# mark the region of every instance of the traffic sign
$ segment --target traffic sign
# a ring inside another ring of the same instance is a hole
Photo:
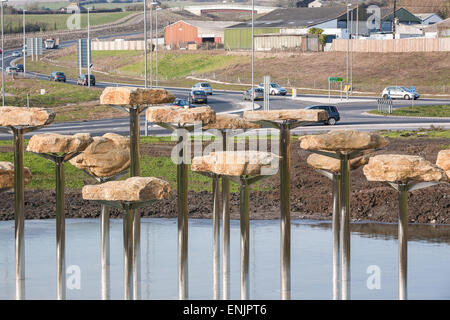
[[[343,78],[341,77],[330,77],[327,79],[331,82],[342,82],[343,80]]]
[[[413,86],[411,86],[410,91],[411,93],[415,93],[415,87]]]
[[[42,38],[28,38],[26,39],[25,54],[26,56],[41,55],[43,51],[42,42]]]
[[[88,47],[88,43],[87,39],[79,39],[78,42],[77,49],[78,67],[81,68],[87,68],[88,66],[88,49],[89,51],[89,61],[92,61],[91,56],[91,49],[90,51],[91,46],[89,45]]]

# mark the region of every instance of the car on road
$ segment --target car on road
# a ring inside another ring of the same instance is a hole
[[[54,71],[56,72],[52,72],[49,78],[50,78],[50,81],[61,81],[66,82],[66,77],[64,73],[59,71]]]
[[[248,100],[252,101],[252,96],[254,100],[264,100],[264,89],[259,87],[255,87],[257,88],[254,88],[254,92],[252,92],[252,88],[248,89],[249,90],[244,91],[243,96],[243,101]]]
[[[77,79],[77,85],[82,85],[86,86],[88,85],[88,81],[89,75],[87,74],[81,74]],[[90,85],[95,86],[96,80],[95,81],[95,76],[91,74],[90,77]]]
[[[12,57],[21,57],[21,55],[22,55],[20,51],[15,51],[12,53]]]
[[[193,107],[189,102],[188,100],[180,98],[176,98],[173,103],[173,105],[185,108],[185,109],[189,109],[189,108]]]
[[[22,64],[18,64],[16,65],[17,71],[18,72],[24,72],[24,65]]]
[[[16,67],[8,67],[5,69],[7,74],[16,74],[18,71]]]
[[[312,105],[314,106],[309,106],[304,109],[311,110],[324,110],[328,112],[328,120],[324,121],[325,126],[326,125],[335,125],[339,120],[340,122],[340,115],[337,106],[333,105]]]
[[[207,95],[205,91],[201,90],[192,90],[190,93],[188,100],[188,101],[190,104],[195,103],[204,103],[206,104],[208,100],[207,99]]]
[[[287,92],[286,88],[280,86],[279,84],[271,82],[269,86],[270,88],[269,94],[272,95],[281,95],[285,96],[287,93]],[[261,88],[264,88],[264,83],[262,83],[258,86]]]
[[[408,100],[414,99],[415,100],[419,98],[421,96],[416,92],[411,92],[411,90],[406,87],[402,86],[390,86],[385,88],[382,92],[382,97],[387,100],[389,96],[392,99],[396,99],[396,98]]]
[[[213,94],[213,90],[211,86],[208,82],[201,82],[194,84],[194,86],[190,89],[193,90],[201,90],[205,91],[207,95],[211,95]]]

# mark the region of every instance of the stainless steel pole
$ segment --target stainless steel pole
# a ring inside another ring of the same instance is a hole
[[[159,45],[158,38],[158,12],[159,8],[158,7],[155,11],[155,19],[156,37],[156,45],[155,49],[156,57],[156,67],[155,65],[156,71],[156,87],[158,87],[158,82],[159,78],[158,73],[158,43]]]
[[[147,0],[144,0],[144,50],[145,62],[144,60],[145,68],[145,88],[149,87],[148,86],[148,75],[147,56],[147,49],[148,45],[147,34]]]
[[[252,0],[252,4],[251,25],[252,25],[251,32],[252,39],[251,43],[252,53],[252,57],[251,61],[252,67],[252,110],[255,110],[254,101],[255,96],[254,87],[254,57],[255,53],[254,46],[254,0]]]
[[[223,299],[225,300],[229,299],[230,293],[230,186],[228,177],[222,175],[222,231],[223,235],[222,248],[222,279],[223,283],[222,285]],[[222,135],[223,151],[227,150],[226,132],[222,130]]]
[[[347,7],[346,14],[346,20],[347,38],[347,59],[346,78],[346,84],[347,82],[346,91],[346,98],[348,101],[349,95],[349,19],[348,0],[347,0],[346,9]]]
[[[399,268],[398,272],[399,280],[398,286],[399,294],[399,300],[407,300],[407,243],[408,239],[407,224],[407,206],[408,190],[408,186],[404,184],[399,184],[399,210],[398,233],[399,259]]]
[[[351,275],[350,270],[350,163],[348,154],[343,154],[341,157],[341,204],[342,208],[341,215],[341,282],[341,296],[343,300],[350,299],[350,279]]]
[[[110,238],[110,211],[108,206],[102,204],[101,209],[101,264],[102,270],[101,274],[102,288],[102,300],[110,300]]]
[[[133,244],[133,212],[128,208],[123,211],[123,230],[124,252],[124,300],[131,300],[133,295],[133,252],[132,248]]]
[[[26,29],[25,14],[26,10],[24,8],[23,10],[23,64],[24,68],[23,72],[23,76],[26,77]]]
[[[153,21],[152,17],[153,5],[153,0],[150,4],[150,37],[151,41],[150,48],[150,88],[153,88]]]
[[[65,208],[64,204],[65,200],[64,195],[65,175],[64,170],[64,157],[55,157],[56,177],[56,244],[57,250],[56,254],[57,260],[57,297],[60,301],[66,298],[66,287],[65,252]]]
[[[212,180],[213,198],[213,215],[212,219],[213,229],[213,289],[213,299],[216,300],[220,299],[220,201],[219,176],[214,175]]]
[[[280,207],[281,211],[280,218],[280,232],[281,236],[280,261],[281,270],[280,274],[281,284],[281,299],[285,300],[291,298],[291,284],[290,263],[291,259],[290,252],[291,243],[290,220],[290,129],[288,123],[283,123],[280,127],[280,154],[281,158],[280,163]]]
[[[352,80],[353,70],[353,9],[351,12],[351,22],[350,41],[350,46],[351,44],[350,53],[350,91],[352,97],[353,89],[353,84]]]
[[[339,277],[340,255],[340,213],[341,207],[340,203],[341,193],[341,178],[339,174],[333,174],[333,205],[332,228],[333,241],[332,262],[333,265],[332,270],[332,288],[333,300],[339,300]]]
[[[240,256],[241,254],[240,261],[241,272],[240,279],[240,290],[241,300],[245,300],[249,299],[249,294],[250,290],[249,285],[249,248],[250,244],[249,233],[249,185],[245,179],[241,179],[240,190]]]
[[[141,233],[140,229],[141,217],[139,208],[134,210],[130,210],[130,212],[133,216],[133,243],[132,247],[133,257],[133,299],[137,300],[141,299],[141,288],[140,284],[141,276],[141,272],[140,241]]]
[[[87,8],[87,49],[88,71],[88,88],[90,88],[90,84],[91,80],[90,76],[91,72],[90,73],[91,66],[90,68],[91,63],[90,56],[91,51],[90,40],[90,8]]]
[[[15,202],[15,250],[16,272],[16,299],[25,299],[24,285],[23,285],[25,277],[25,257],[24,234],[24,172],[24,140],[23,131],[20,129],[14,129],[14,180]]]
[[[188,203],[187,199],[188,187],[188,167],[186,157],[187,152],[183,152],[188,145],[186,136],[180,136],[179,141],[183,143],[183,149],[179,151],[183,162],[177,165],[177,199],[178,221],[178,296],[180,300],[188,299]]]
[[[4,80],[5,80],[4,73],[4,24],[3,5],[3,1],[1,1],[1,28],[2,38],[1,42],[2,48],[1,47],[2,53],[1,57],[2,61],[2,106],[5,106],[5,99]]]

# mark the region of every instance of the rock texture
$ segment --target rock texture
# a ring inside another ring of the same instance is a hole
[[[366,177],[370,181],[375,181],[400,182],[405,183],[411,181],[425,182],[434,181],[445,181],[448,179],[444,171],[421,157],[408,155],[386,154],[388,155],[378,155],[370,158],[368,164],[363,167],[363,171]]]
[[[84,150],[93,140],[90,134],[86,133],[82,133],[73,135],[64,135],[52,133],[46,133],[42,134],[36,134],[30,139],[27,147],[27,151],[39,153],[67,153],[80,152]]]
[[[243,116],[245,120],[252,121],[257,121],[266,120],[270,121],[283,120],[294,120],[312,122],[320,122],[328,120],[328,113],[324,110],[317,110],[295,109],[287,109],[285,110],[279,110],[257,111],[245,111]]]
[[[100,104],[107,104],[127,106],[141,106],[151,104],[159,104],[170,103],[175,100],[175,96],[167,90],[163,89],[145,88],[123,87],[106,87],[100,97]]]
[[[247,151],[222,151],[218,152],[213,152],[206,156],[194,157],[192,161],[191,168],[192,171],[209,172],[222,175],[237,176],[248,175],[250,176],[275,174],[278,169],[279,157],[274,154],[269,152]]]
[[[83,187],[82,192],[83,199],[90,200],[124,201],[143,201],[168,199],[170,192],[170,186],[168,182],[154,177],[133,177],[120,181],[112,181],[97,185],[87,185]]]
[[[94,176],[101,177],[111,177],[127,169],[130,165],[130,142],[128,138],[114,133],[108,133],[100,137],[94,137],[92,143],[79,155],[70,160],[69,162],[80,169],[85,170]]]
[[[334,173],[339,173],[341,169],[340,166],[340,160],[333,158],[317,154],[311,154],[307,159],[307,164],[314,168],[333,172]],[[369,155],[364,155],[350,160],[350,170],[354,170],[358,168],[363,165],[367,164],[369,159]]]
[[[43,108],[38,108],[16,107],[5,106],[0,108],[0,126],[36,126],[47,125],[53,122],[55,114],[52,110]]]
[[[441,168],[445,171],[448,177],[450,177],[450,149],[446,150],[443,150],[439,152],[437,158],[436,165]]]
[[[14,186],[14,164],[13,164],[9,162],[0,162],[0,189],[9,188],[13,188]],[[30,169],[26,167],[24,167],[24,181],[25,185],[31,182],[32,178],[32,174]]]
[[[210,129],[245,129],[260,128],[262,125],[252,122],[248,121],[237,115],[231,114],[217,114],[216,117],[215,122],[211,123],[204,127],[205,130]]]
[[[387,139],[377,134],[368,132],[364,132],[353,130],[334,130],[324,134],[303,136],[299,138],[300,142],[300,147],[307,150],[343,151],[362,150],[382,148],[386,146],[388,143]]]
[[[153,122],[171,123],[186,124],[190,124],[199,123],[208,124],[215,121],[216,117],[215,113],[213,109],[209,107],[201,107],[186,109],[173,106],[167,106],[165,107],[156,107],[148,108],[146,112],[147,120]]]

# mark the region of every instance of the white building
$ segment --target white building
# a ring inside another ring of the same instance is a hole
[[[322,7],[323,5],[323,1],[321,0],[316,0],[308,4],[308,7],[311,8],[315,8]]]
[[[419,13],[414,15],[416,16],[422,20],[422,25],[431,25],[435,23],[437,23],[443,20],[438,14],[434,13]]]

